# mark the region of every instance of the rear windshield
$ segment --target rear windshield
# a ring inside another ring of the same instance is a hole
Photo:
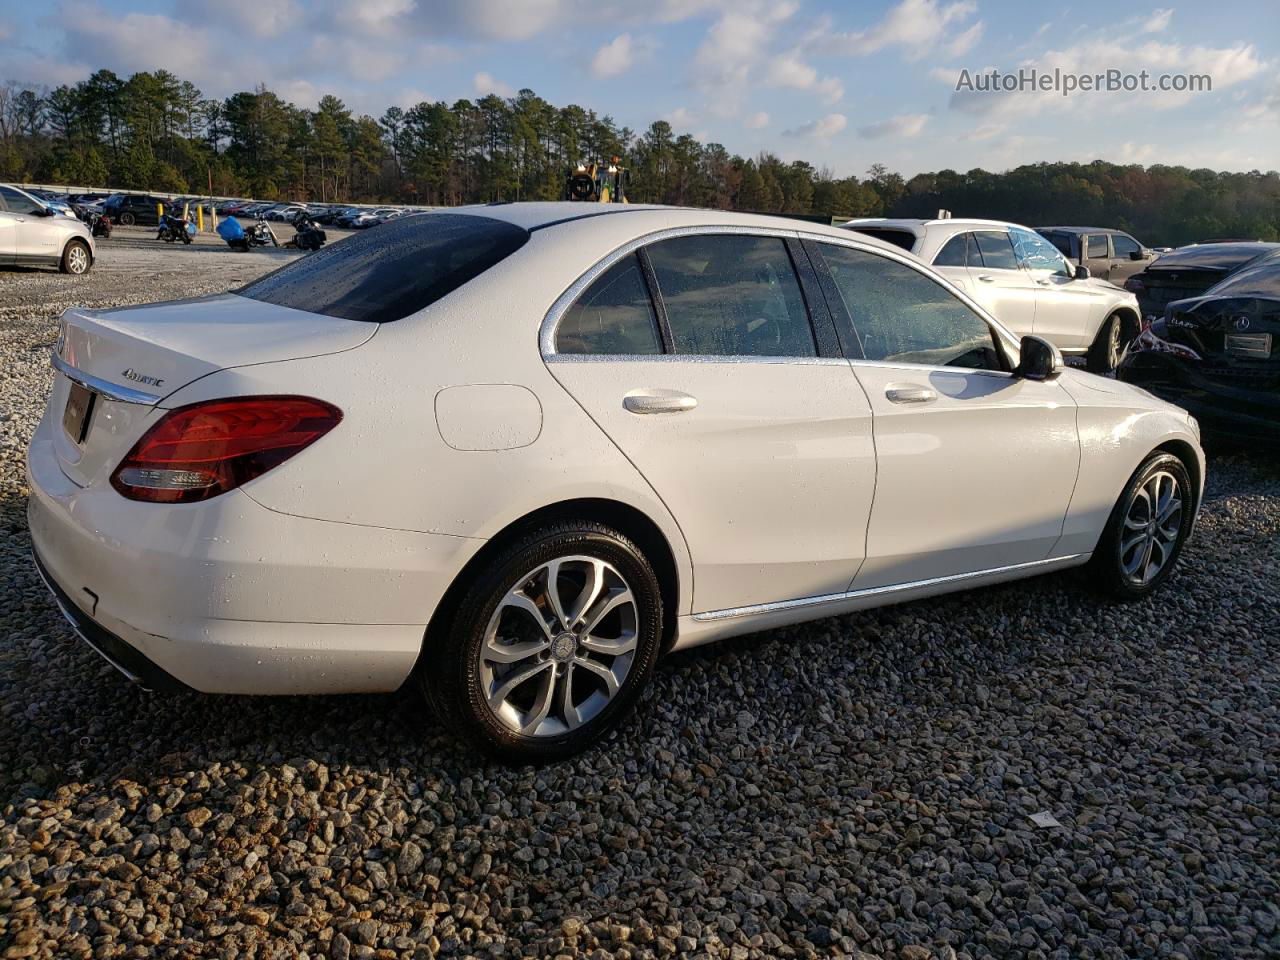
[[[877,227],[853,227],[852,229],[895,245],[904,250],[912,252],[917,238],[912,232],[905,230]]]
[[[312,253],[235,291],[240,296],[308,312],[352,320],[383,323],[398,320],[437,301],[512,254],[529,240],[527,230],[497,219],[459,214],[418,214],[391,221]]]
[[[1206,295],[1241,297],[1253,296],[1280,299],[1280,255],[1272,255],[1259,264],[1247,267],[1228,277],[1209,290]]]

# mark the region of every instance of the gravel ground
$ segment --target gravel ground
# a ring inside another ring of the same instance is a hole
[[[47,273],[0,273],[0,525],[0,815],[0,957],[727,957],[983,958],[1258,957],[1280,955],[1280,462],[1216,456],[1201,522],[1180,569],[1155,601],[1121,607],[1102,602],[1068,575],[807,624],[676,656],[665,661],[637,718],[606,745],[570,763],[536,770],[487,766],[440,734],[413,696],[254,699],[143,695],[71,637],[29,564],[22,455],[51,381],[46,354],[62,307],[148,301],[226,289],[286,256],[159,248],[142,233],[104,243],[97,270],[78,280]],[[1048,811],[1061,825],[1039,828],[1029,816]]]

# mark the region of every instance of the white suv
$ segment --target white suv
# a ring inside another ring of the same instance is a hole
[[[58,266],[63,272],[78,275],[86,274],[91,268],[94,260],[94,244],[91,232],[85,224],[73,216],[62,215],[55,208],[13,185],[0,184],[0,265],[40,266]]]
[[[1038,335],[1057,346],[1065,354],[1086,355],[1089,371],[1104,373],[1114,370],[1128,345],[1141,329],[1136,296],[1106,281],[1090,277],[1087,267],[1072,268],[1057,248],[1040,234],[1018,224],[980,219],[938,219],[934,220],[869,218],[849,221],[842,226],[892,243],[915,254],[981,304],[1016,335]]]

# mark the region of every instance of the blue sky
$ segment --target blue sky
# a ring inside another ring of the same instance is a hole
[[[877,161],[906,174],[942,168],[998,170],[1037,160],[1092,160],[1268,170],[1280,166],[1280,23],[1275,0],[1146,3],[1116,0],[1042,4],[1001,0],[900,0],[834,3],[823,0],[204,0],[57,0],[50,4],[0,0],[0,79],[45,85],[76,81],[101,65],[122,73],[163,67],[197,83],[208,96],[223,96],[262,82],[299,105],[312,106],[325,93],[334,93],[357,111],[378,114],[388,105],[530,89],[559,106],[575,101],[639,130],[658,118],[744,155],[770,150],[787,159],[807,159],[839,175],[860,174]],[[1021,66],[1095,73],[1111,68],[1211,75],[1212,93],[955,94],[959,71],[1016,70]]]

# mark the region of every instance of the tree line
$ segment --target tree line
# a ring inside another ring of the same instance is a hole
[[[745,158],[716,143],[704,143],[659,119],[641,133],[578,104],[558,108],[526,88],[515,95],[390,107],[378,118],[356,114],[335,96],[324,96],[314,110],[299,108],[262,86],[221,99],[205,97],[195,85],[163,70],[136,73],[126,79],[102,69],[76,84],[41,90],[10,81],[0,86],[0,181],[63,183],[265,199],[442,204],[561,198],[566,172],[579,163],[619,156],[631,172],[630,200],[816,216],[932,216],[938,209],[1029,224],[1088,223],[1128,229],[1147,244],[1177,244],[1218,235],[1280,240],[1280,175],[1276,171],[1237,173],[1159,165],[1036,163],[1003,172],[943,170],[906,179],[876,163],[863,176],[840,176],[801,160],[785,162],[770,152]]]

